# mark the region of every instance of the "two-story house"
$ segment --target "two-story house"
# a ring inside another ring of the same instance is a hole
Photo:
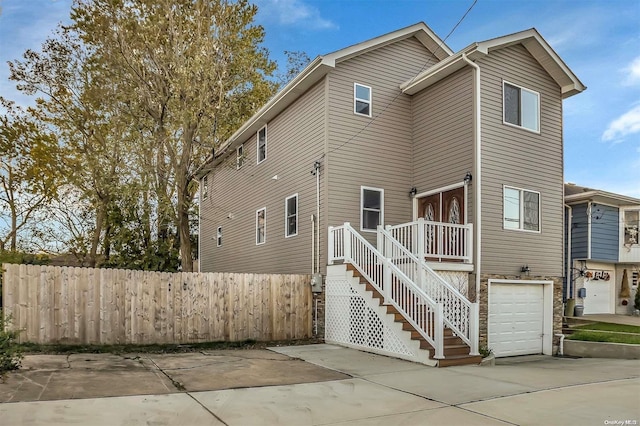
[[[199,260],[201,271],[276,273],[311,273],[324,276],[326,305],[325,339],[329,341],[440,365],[447,359],[478,354],[479,346],[486,346],[499,356],[552,352],[553,334],[561,330],[563,267],[563,164],[562,101],[586,88],[535,29],[472,44],[455,53],[423,23],[419,23],[317,58],[231,136],[200,170],[201,188]],[[422,360],[419,348],[430,348],[429,358]],[[466,346],[466,350],[442,346],[445,340],[453,346]]]
[[[633,312],[634,297],[637,290],[640,274],[640,246],[639,239],[640,219],[640,199],[572,184],[565,184],[566,219],[566,267],[565,300],[572,300],[583,308],[584,314],[629,314]]]

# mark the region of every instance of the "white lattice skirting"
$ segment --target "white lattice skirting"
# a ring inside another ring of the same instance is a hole
[[[436,365],[435,361],[428,358],[428,351],[419,349],[419,342],[411,340],[410,332],[402,330],[402,325],[394,321],[393,315],[386,313],[386,307],[378,305],[378,300],[374,298],[344,265],[331,265],[327,267],[326,290],[325,331],[325,341],[366,351],[409,360],[429,365]]]

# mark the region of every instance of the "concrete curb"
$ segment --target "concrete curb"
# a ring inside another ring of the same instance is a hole
[[[619,343],[613,343],[595,342],[572,340],[565,339],[563,351],[565,356],[572,356],[588,358],[602,358],[625,359],[640,359],[640,345],[625,344]]]

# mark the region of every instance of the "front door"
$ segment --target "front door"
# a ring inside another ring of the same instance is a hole
[[[440,222],[454,224],[465,224],[465,211],[464,186],[450,190],[441,192],[418,198],[418,207],[417,211],[418,217],[430,222]],[[461,234],[458,230],[427,224],[425,231],[425,252],[427,255],[427,259],[434,260],[438,258],[439,254],[456,255],[461,253],[464,242]]]

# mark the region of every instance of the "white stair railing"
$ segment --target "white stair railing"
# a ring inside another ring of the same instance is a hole
[[[471,303],[465,296],[428,266],[424,259],[417,256],[408,248],[394,237],[389,226],[385,229],[379,225],[378,230],[378,249],[383,253],[385,258],[389,260],[437,303],[443,306],[444,323],[469,346],[471,355],[478,355],[478,334],[479,312],[477,303]],[[419,244],[420,240],[419,236],[415,241]]]
[[[336,261],[341,261],[352,264],[361,275],[365,277],[384,298],[384,302],[394,307],[435,350],[434,359],[443,359],[443,334],[444,328],[443,305],[436,302],[420,288],[395,263],[388,259],[351,227],[348,222],[343,225],[329,228],[328,243],[328,263],[332,265]]]

